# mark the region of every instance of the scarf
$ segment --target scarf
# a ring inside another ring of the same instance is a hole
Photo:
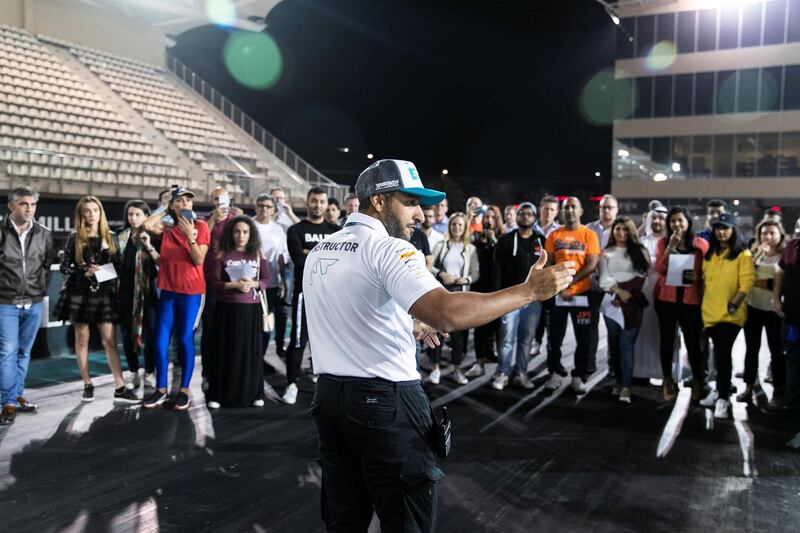
[[[150,263],[147,258],[148,254],[143,248],[137,238],[136,241],[136,250],[134,266],[133,301],[131,329],[131,337],[134,349],[137,354],[141,353],[143,342],[142,336],[143,326],[143,318],[145,306],[145,299],[150,289]],[[133,236],[131,230],[127,228],[120,236],[120,246],[122,250],[126,249],[128,239]]]

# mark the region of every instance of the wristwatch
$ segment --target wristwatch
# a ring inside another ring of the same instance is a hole
[[[188,241],[188,242],[190,246],[198,244],[197,243],[197,242],[193,240],[192,241]]]

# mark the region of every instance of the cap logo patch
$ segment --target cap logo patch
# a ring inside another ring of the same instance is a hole
[[[400,185],[400,181],[398,180],[389,180],[391,181],[386,181],[378,183],[375,184],[375,191],[379,190],[394,187],[399,187]]]

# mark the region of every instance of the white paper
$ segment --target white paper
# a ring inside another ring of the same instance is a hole
[[[610,294],[606,293],[603,298],[600,309],[601,313],[607,318],[612,320],[624,328],[624,316],[621,308],[612,304],[613,298]]]
[[[668,270],[666,280],[666,285],[671,286],[688,286],[692,284],[683,283],[683,272],[686,270],[694,270],[694,264],[695,256],[692,254],[670,254],[668,260]]]
[[[569,301],[564,300],[560,293],[555,298],[555,305],[559,307],[589,307],[588,296],[584,295],[572,297]]]
[[[95,273],[95,277],[98,283],[102,283],[116,278],[118,277],[113,263],[108,263],[99,266],[99,269]]]
[[[257,271],[255,267],[247,262],[242,264],[236,264],[228,265],[225,269],[231,281],[248,280],[254,280],[257,275]]]

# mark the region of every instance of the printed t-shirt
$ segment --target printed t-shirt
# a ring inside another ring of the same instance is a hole
[[[570,261],[574,261],[576,273],[582,269],[588,255],[600,255],[600,250],[597,235],[594,231],[581,224],[576,230],[568,230],[565,225],[556,229],[546,238],[545,249],[549,255],[553,257],[554,264]],[[591,282],[588,276],[570,285],[563,293],[570,296],[584,293],[590,289]]]
[[[166,228],[162,236],[159,266],[158,289],[184,294],[202,294],[206,293],[206,288],[203,264],[195,265],[190,254],[187,236],[176,226]],[[210,245],[210,234],[207,222],[195,220],[194,225],[197,231],[196,240],[198,245]]]

